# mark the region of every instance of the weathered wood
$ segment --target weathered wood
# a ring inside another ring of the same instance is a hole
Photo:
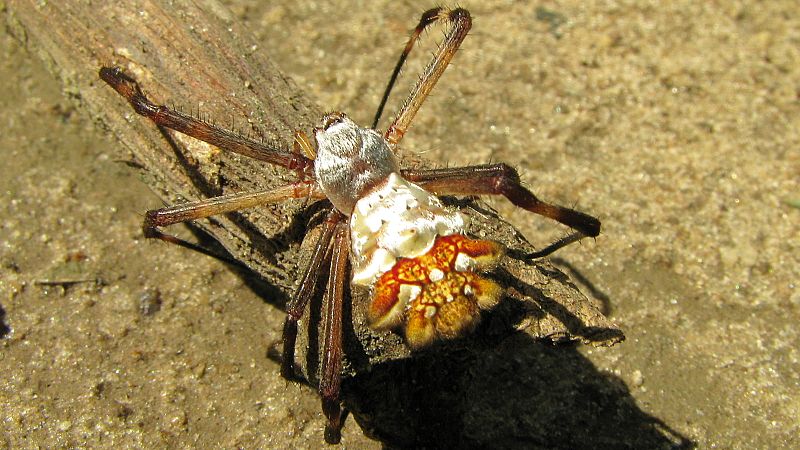
[[[9,3],[12,32],[26,40],[29,47],[40,56],[64,83],[64,88],[96,122],[116,135],[123,150],[119,153],[145,169],[146,182],[168,203],[283,183],[283,175],[262,163],[223,153],[190,139],[174,135],[179,155],[172,151],[164,137],[149,121],[134,114],[129,105],[97,77],[97,70],[104,65],[119,65],[138,80],[152,99],[199,113],[204,118],[235,126],[244,133],[258,135],[282,148],[288,148],[295,128],[308,128],[319,116],[317,108],[264,57],[264,53],[223,7],[214,1],[150,2],[40,2],[15,1]],[[279,206],[243,213],[239,216],[220,217],[198,224],[280,289],[291,289],[295,258],[284,260],[280,251],[297,237],[281,235],[296,209]]]
[[[320,116],[318,108],[268,60],[269,49],[259,48],[248,32],[215,0],[156,2],[37,2],[30,0],[12,0],[7,4],[10,30],[46,62],[51,71],[63,81],[64,89],[97,124],[116,135],[121,145],[120,154],[144,168],[146,182],[168,203],[286,183],[293,176],[262,163],[226,153],[178,134],[162,133],[147,120],[135,114],[124,100],[97,78],[97,70],[104,65],[119,65],[138,81],[152,100],[176,105],[224,125],[230,124],[245,134],[258,136],[278,147],[289,149],[294,129],[309,129]],[[534,338],[559,342],[576,340],[598,345],[611,345],[623,339],[622,333],[558,270],[546,262],[524,261],[518,256],[534,250],[514,228],[474,202],[460,202],[472,219],[472,233],[504,242],[513,251],[494,275],[508,286],[508,297],[469,340],[474,344],[473,350],[464,350],[461,342],[432,350],[472,352],[468,360],[474,360],[517,329]],[[270,284],[284,301],[291,293],[316,231],[306,227],[310,214],[301,214],[302,201],[200,221],[198,225]],[[363,321],[364,292],[354,292],[350,324],[345,329],[348,359],[345,371],[351,376],[390,361],[404,360],[410,354],[397,334],[373,333]],[[299,353],[299,368],[313,380],[316,370],[315,352]],[[358,385],[367,393],[372,387],[362,374]],[[317,333],[311,333],[312,339],[298,342],[315,347]]]

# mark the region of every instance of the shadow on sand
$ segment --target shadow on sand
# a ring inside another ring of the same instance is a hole
[[[572,346],[556,346],[537,341],[521,332],[497,342],[486,342],[477,349],[430,352],[408,360],[385,364],[366,374],[347,380],[344,386],[346,404],[367,435],[382,441],[389,448],[546,448],[550,449],[605,448],[693,448],[695,444],[639,408],[620,378],[599,371]]]

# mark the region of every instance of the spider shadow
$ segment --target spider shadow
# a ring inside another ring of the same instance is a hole
[[[386,448],[632,448],[693,448],[696,444],[660,420],[640,409],[623,380],[596,367],[571,344],[555,345],[526,333],[513,331],[527,321],[553,316],[566,327],[570,335],[597,342],[615,341],[623,337],[620,330],[589,326],[565,306],[545,295],[541,290],[518,279],[501,269],[496,275],[521,290],[530,301],[507,297],[485,317],[473,334],[457,341],[439,344],[410,358],[385,363],[345,381],[343,388],[345,403],[366,434],[381,441]],[[536,265],[547,277],[566,277],[562,273],[542,265]]]
[[[526,320],[546,320],[548,315],[557,320],[563,330],[555,335],[546,335],[546,337],[557,340],[578,338],[585,342],[590,342],[606,345],[611,343],[622,342],[625,338],[624,333],[618,328],[604,325],[591,318],[593,313],[599,313],[605,318],[610,307],[610,299],[601,292],[600,305],[596,305],[581,295],[582,301],[576,303],[574,298],[561,299],[564,303],[552,298],[538,287],[515,276],[502,267],[494,270],[504,286],[514,286],[518,294],[530,301],[523,301],[518,298],[505,298],[493,312],[491,316],[496,322],[498,317],[503,317],[502,326],[517,328]],[[536,264],[532,269],[547,279],[573,286],[573,290],[578,290],[567,275],[549,264]],[[525,260],[524,252],[509,249],[508,256],[521,261]],[[586,278],[581,276],[580,281],[589,282]],[[562,331],[568,332],[565,336]],[[610,325],[609,321],[605,325]]]
[[[610,297],[598,287],[572,263],[560,257],[550,257],[549,259],[553,264],[562,269],[566,269],[573,280],[589,291],[590,294],[602,304],[601,311],[603,315],[608,316],[613,313],[612,305]]]
[[[6,312],[0,303],[0,339],[6,337],[11,331],[10,327],[5,321]]]
[[[382,442],[385,448],[425,447],[432,448],[695,448],[695,443],[638,407],[628,388],[620,378],[599,370],[572,345],[553,345],[509,329],[540,309],[556,317],[568,326],[570,333],[591,338],[594,332],[560,304],[543,296],[536,287],[523,285],[526,296],[539,299],[535,308],[516,299],[505,298],[485,319],[473,335],[457,341],[443,344],[409,358],[373,366],[370,371],[343,380],[343,398],[346,406],[367,435]],[[231,265],[246,284],[269,303],[282,308],[287,295],[254,272]],[[362,349],[352,347],[358,341],[353,326],[352,302],[346,300],[343,320],[349,358],[358,359]],[[311,324],[321,322],[322,298],[316,295],[306,313]],[[315,351],[306,355],[309,371],[316,373],[320,361]],[[311,326],[308,331],[311,348],[319,346],[318,326]],[[298,222],[314,221],[313,212],[299,214]],[[279,355],[274,352],[269,358],[279,361]],[[505,272],[499,277],[512,277]],[[324,286],[324,276],[319,287]]]
[[[366,434],[381,441],[386,448],[426,447],[431,448],[693,448],[695,444],[657,418],[641,410],[623,381],[617,377],[599,370],[572,346],[546,344],[520,332],[498,339],[477,333],[479,337],[467,339],[469,345],[449,344],[406,360],[388,363],[375,368],[370,372],[345,381],[344,390],[346,404]]]

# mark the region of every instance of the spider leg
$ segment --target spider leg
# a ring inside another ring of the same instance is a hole
[[[420,38],[421,33],[430,25],[438,19],[442,10],[441,6],[427,10],[423,13],[418,24],[410,36],[402,53],[394,68],[374,118],[373,123],[371,128],[376,129],[390,94],[393,88],[401,70],[408,56],[412,50],[415,44]]]
[[[160,209],[147,211],[143,225],[143,233],[145,237],[158,239],[239,265],[237,261],[219,255],[212,251],[201,246],[162,232],[158,228],[186,221],[206,218],[211,216],[291,199],[308,197],[325,198],[315,182],[297,182],[275,189],[238,193],[176,205]]]
[[[230,194],[186,203],[155,210],[151,210],[146,213],[145,228],[161,227],[185,221],[205,218],[211,216],[278,202],[310,196],[321,199],[326,197],[314,182],[297,182],[272,189]]]
[[[333,210],[327,216],[321,233],[315,245],[310,261],[299,286],[293,297],[286,307],[286,316],[283,328],[283,349],[281,371],[282,376],[287,379],[292,379],[296,376],[294,370],[295,348],[297,333],[297,323],[304,313],[305,309],[315,292],[317,281],[321,274],[322,264],[329,259],[329,249],[336,225],[342,220],[343,216],[338,211]]]
[[[316,158],[316,152],[312,143],[308,135],[304,132],[300,130],[296,130],[294,136],[293,151],[298,154],[301,154],[312,160]]]
[[[530,254],[528,258],[536,258],[548,255],[558,249],[584,237],[595,237],[599,234],[601,225],[599,220],[587,214],[568,208],[548,203],[538,199],[533,193],[521,184],[517,170],[503,163],[452,168],[421,170],[403,170],[403,176],[409,180],[419,184],[426,189],[439,195],[503,195],[513,204],[534,213],[550,218],[570,227],[577,232],[555,242],[544,249]]]
[[[325,440],[330,444],[335,444],[339,442],[341,437],[341,429],[347,413],[341,406],[340,394],[341,390],[342,351],[343,304],[346,286],[348,285],[349,229],[345,221],[336,226],[331,255],[331,268],[325,298],[324,346],[322,362],[322,371],[319,391],[322,398],[322,409],[328,421],[325,431]]]
[[[124,73],[117,67],[110,68],[106,67],[100,69],[99,76],[129,102],[137,113],[151,119],[156,125],[169,128],[229,151],[290,169],[302,176],[313,178],[313,161],[302,154],[271,148],[263,144],[161,105],[155,104],[146,97],[135,80]]]
[[[391,146],[395,147],[402,139],[418,111],[450,62],[471,28],[471,18],[468,10],[457,8],[452,10],[439,7],[431,9],[423,13],[419,23],[412,34],[393,72],[374,120],[373,128],[375,128],[393,86],[402,66],[422,31],[428,26],[438,20],[446,20],[450,25],[444,40],[439,46],[417,82],[412,89],[393,122],[388,128],[384,136]]]

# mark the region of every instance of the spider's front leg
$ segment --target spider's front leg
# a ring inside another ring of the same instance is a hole
[[[426,28],[437,21],[445,21],[450,24],[444,40],[439,46],[417,82],[412,89],[394,120],[387,130],[384,136],[391,146],[395,147],[402,139],[418,111],[432,90],[447,67],[470,30],[472,24],[471,17],[468,11],[461,8],[449,9],[437,7],[423,13],[419,23],[410,37],[403,52],[396,65],[386,89],[375,117],[372,128],[376,128],[386,102],[402,67],[405,62],[415,43]]]
[[[224,150],[236,153],[283,167],[296,172],[301,179],[313,179],[313,160],[301,154],[269,147],[261,143],[161,105],[155,104],[146,97],[136,81],[127,75],[119,67],[104,67],[100,69],[99,76],[130,103],[136,112],[152,120],[156,125],[169,128],[216,146]]]
[[[599,235],[601,225],[598,219],[585,213],[561,206],[548,203],[539,199],[529,190],[522,185],[517,170],[503,163],[451,168],[420,170],[403,170],[403,176],[437,195],[502,195],[517,206],[537,214],[550,218],[570,227],[577,232],[555,242],[542,250],[527,255],[530,259],[542,257],[584,237],[595,237]]]

